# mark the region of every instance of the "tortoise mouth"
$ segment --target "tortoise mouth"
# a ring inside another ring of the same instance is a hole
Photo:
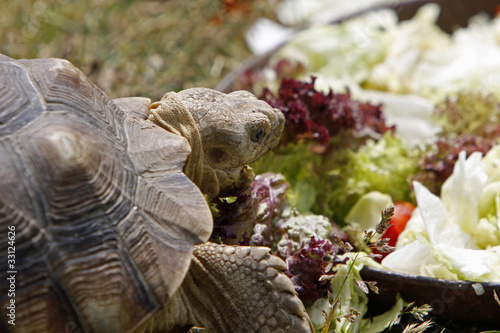
[[[255,174],[250,165],[245,165],[236,168],[224,169],[217,169],[216,172],[219,183],[220,189],[219,196],[231,196],[239,194],[242,191],[248,188],[255,177]]]

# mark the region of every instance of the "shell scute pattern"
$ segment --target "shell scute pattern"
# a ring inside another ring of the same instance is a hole
[[[16,326],[8,326],[11,332],[47,331],[55,332],[79,329],[91,332],[121,332],[137,326],[165,304],[181,283],[191,260],[194,243],[205,237],[202,225],[197,229],[184,223],[191,216],[195,221],[210,219],[210,213],[201,193],[181,172],[188,152],[183,139],[164,135],[165,131],[158,128],[141,137],[133,137],[133,131],[142,126],[139,120],[126,122],[128,116],[69,62],[55,59],[24,60],[16,61],[0,55],[0,161],[0,232],[5,235],[9,226],[16,226]],[[138,152],[147,146],[150,156],[158,156],[159,149],[146,142],[160,142],[160,147],[172,147],[156,161],[129,152],[130,146]],[[147,174],[137,168],[139,159],[160,167]],[[6,284],[0,284],[0,307],[5,308],[8,304]],[[0,262],[0,279],[7,279],[7,261]],[[166,170],[169,176],[159,183],[155,182],[155,174]],[[0,243],[0,256],[6,258],[7,242]],[[171,198],[172,189],[182,189],[177,198]],[[4,317],[0,321],[0,330],[7,327]]]
[[[27,81],[27,74],[23,69],[17,66],[10,66],[4,63],[0,63],[0,72],[6,74],[6,78],[0,81],[0,105],[5,106],[0,114],[0,136],[8,135],[18,130],[37,117],[43,112],[43,107],[34,88],[31,85],[19,84]]]

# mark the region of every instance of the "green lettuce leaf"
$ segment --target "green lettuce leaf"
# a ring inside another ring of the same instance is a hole
[[[418,206],[403,232],[399,237],[395,252],[391,253],[382,261],[382,265],[389,269],[414,274],[441,278],[480,281],[500,282],[500,220],[497,213],[500,194],[500,188],[497,184],[500,174],[500,146],[496,145],[483,159],[481,153],[474,152],[467,159],[464,151],[460,155],[453,172],[443,185],[440,197],[432,193],[418,182],[413,183]]]

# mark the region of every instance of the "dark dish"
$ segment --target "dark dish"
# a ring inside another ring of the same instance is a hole
[[[422,276],[418,276],[369,267],[364,267],[360,274],[365,281],[376,281],[379,288],[379,294],[371,292],[369,296],[369,306],[374,316],[385,311],[394,305],[398,292],[406,302],[415,302],[415,305],[429,304],[433,308],[432,315],[463,322],[500,323],[500,305],[496,302],[493,291],[500,295],[500,283],[478,282],[440,279]],[[478,295],[475,290],[484,288],[484,293]]]

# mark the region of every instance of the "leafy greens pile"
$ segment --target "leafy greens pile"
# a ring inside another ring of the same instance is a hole
[[[265,156],[254,165],[256,172],[267,170],[282,173],[291,184],[297,196],[293,201],[299,210],[305,212],[312,212],[328,216],[341,224],[350,208],[362,194],[375,190],[392,194],[399,200],[408,200],[410,195],[406,178],[415,172],[416,156],[404,146],[403,142],[393,135],[393,128],[386,125],[380,105],[360,102],[352,98],[349,92],[343,93],[335,93],[331,90],[326,94],[315,89],[313,77],[310,83],[289,79],[283,80],[276,96],[269,90],[265,90],[262,98],[274,107],[278,108],[284,113],[286,120],[285,130],[278,150]]]
[[[229,243],[268,246],[287,262],[287,271],[318,330],[328,326],[329,319],[323,315],[330,313],[339,320],[330,328],[339,332],[374,331],[391,325],[403,305],[399,303],[391,313],[369,323],[352,313],[365,314],[367,307],[366,287],[358,273],[364,264],[378,266],[367,253],[355,261],[345,243],[348,238],[355,248],[363,237],[356,230],[375,228],[381,209],[398,202],[417,206],[396,244],[396,250],[381,262],[387,268],[417,274],[446,278],[498,281],[500,274],[500,175],[500,149],[498,143],[500,127],[500,76],[500,18],[490,21],[476,17],[467,29],[461,29],[449,36],[436,27],[437,6],[423,6],[413,20],[398,23],[395,13],[388,11],[372,13],[335,26],[315,26],[300,33],[275,54],[265,69],[245,72],[240,81],[241,87],[252,91],[283,112],[286,118],[285,130],[279,147],[256,162],[253,167],[258,176],[250,189],[232,198],[218,199],[211,204],[216,214],[213,240]],[[336,309],[333,294],[338,294],[342,306]]]

